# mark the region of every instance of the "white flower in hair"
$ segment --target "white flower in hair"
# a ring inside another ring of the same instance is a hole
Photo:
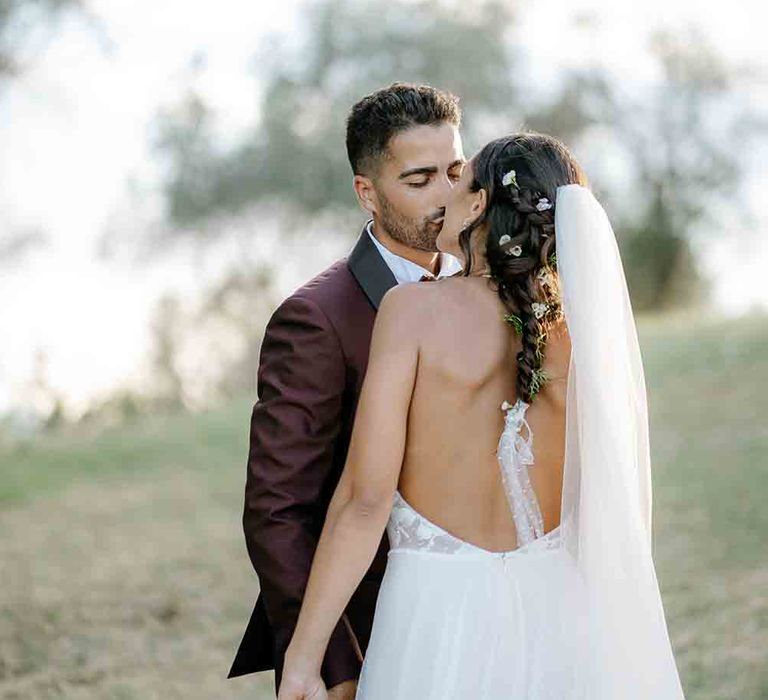
[[[507,186],[512,185],[519,190],[518,184],[516,180],[516,173],[514,169],[513,169],[504,174],[502,181],[502,185]]]
[[[548,304],[535,302],[531,305],[536,318],[539,319],[544,316],[548,309]]]
[[[519,245],[517,245],[507,251],[507,255],[512,255],[516,257],[520,256],[522,252],[522,247]]]
[[[503,234],[499,239],[499,245],[501,246],[506,244],[510,242],[511,240],[511,236],[507,234]]]
[[[547,210],[552,208],[552,203],[546,198],[540,198],[536,206],[537,211],[542,211]]]

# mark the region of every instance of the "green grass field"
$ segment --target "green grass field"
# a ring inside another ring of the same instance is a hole
[[[93,433],[84,428],[69,429],[25,445],[7,446],[0,455],[0,534],[0,698],[152,699],[157,698],[273,698],[271,673],[225,681],[226,672],[257,595],[257,581],[247,560],[240,524],[251,399],[244,399],[199,415],[146,416],[129,425]],[[768,698],[768,392],[768,316],[755,316],[734,321],[669,317],[640,321],[640,333],[649,392],[654,473],[654,551],[673,644],[688,700],[754,700]]]

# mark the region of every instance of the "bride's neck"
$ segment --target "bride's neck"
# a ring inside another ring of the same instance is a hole
[[[472,268],[467,275],[471,277],[488,277],[490,274],[490,269],[487,264],[479,265],[475,259]]]
[[[484,231],[481,236],[479,230],[473,237],[471,252],[472,254],[471,267],[469,271],[469,276],[481,276],[489,274],[490,270],[485,253],[486,236]]]

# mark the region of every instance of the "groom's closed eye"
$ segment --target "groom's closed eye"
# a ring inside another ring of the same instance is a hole
[[[408,179],[405,184],[412,187],[422,187],[429,183],[431,175],[435,174],[438,170],[436,166],[424,166],[420,167],[412,168],[402,172],[399,176],[400,180]]]
[[[437,166],[424,166],[422,167],[412,168],[405,171],[400,174],[398,179],[403,180],[407,178],[414,178],[404,183],[409,186],[418,188],[426,186],[430,182],[431,176],[437,174],[438,170]],[[461,172],[466,161],[457,160],[450,165],[448,171],[448,177],[454,182],[458,181],[461,176]],[[414,176],[422,176],[417,178]]]

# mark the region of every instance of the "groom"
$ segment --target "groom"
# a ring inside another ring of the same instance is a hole
[[[277,308],[266,327],[260,355],[257,386],[259,397],[252,414],[243,524],[248,553],[260,581],[260,594],[228,677],[275,668],[276,691],[280,685],[285,653],[296,624],[313,557],[329,503],[343,469],[362,383],[365,374],[375,313],[385,292],[395,284],[416,282],[454,274],[462,268],[456,258],[436,251],[435,242],[442,225],[443,206],[465,163],[458,129],[462,120],[456,96],[431,87],[397,83],[368,95],[354,105],[347,119],[346,149],[354,175],[353,184],[360,205],[371,215],[349,257],[342,259],[297,290]],[[330,639],[321,672],[331,698],[352,700],[370,635],[376,601],[387,558],[389,543],[385,532],[372,564],[358,587]]]

